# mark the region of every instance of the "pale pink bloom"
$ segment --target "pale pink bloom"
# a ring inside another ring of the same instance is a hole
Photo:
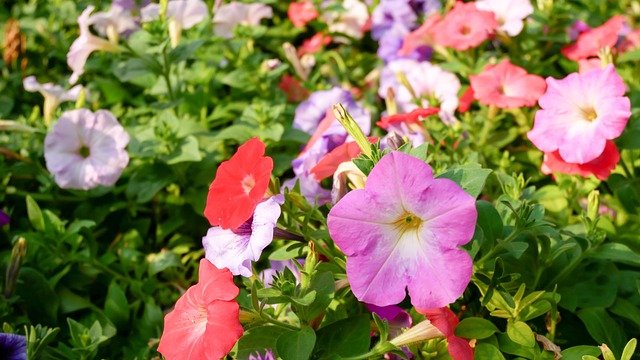
[[[401,113],[408,113],[418,108],[440,107],[439,117],[447,124],[453,124],[456,120],[454,115],[459,103],[458,93],[461,87],[460,82],[456,75],[428,62],[420,62],[410,59],[401,59],[388,63],[381,72],[378,95],[385,99],[387,95],[388,88],[392,88],[395,94],[395,98]],[[398,80],[398,76],[405,76],[412,90],[410,90]],[[413,98],[413,94],[417,96],[417,100]]]
[[[89,5],[82,13],[78,19],[78,23],[80,28],[80,35],[72,44],[67,56],[67,62],[69,66],[73,71],[69,81],[72,84],[76,83],[79,77],[84,71],[84,67],[88,58],[93,51],[120,51],[119,47],[102,38],[96,36],[92,34],[89,28],[91,24],[91,13],[95,8]]]
[[[270,18],[274,15],[271,7],[260,3],[253,3],[249,4],[236,2],[231,2],[231,3],[221,6],[214,16],[213,21],[215,34],[223,38],[229,39],[234,37],[233,30],[237,25],[254,26],[258,26],[263,18]]]
[[[529,139],[542,151],[549,153],[559,150],[559,154],[566,162],[576,164],[585,164],[599,157],[605,149],[606,141],[620,136],[630,117],[630,100],[625,95],[625,85],[621,77],[617,74],[613,65],[609,64],[606,68],[592,70],[583,75],[573,73],[561,80],[547,78],[547,92],[538,100],[541,109],[537,111],[533,128],[528,134]]]
[[[519,108],[525,106],[534,106],[540,97],[544,93],[546,86],[545,80],[541,77],[536,75],[528,74],[526,70],[512,64],[506,59],[496,65],[487,65],[482,73],[475,75],[469,75],[471,85],[475,98],[485,105],[493,105],[499,108]]]
[[[103,37],[107,37],[112,43],[118,43],[119,35],[121,35],[132,31],[138,28],[130,11],[117,6],[112,6],[107,12],[98,12],[91,15],[89,21],[93,26],[97,33]]]
[[[61,86],[51,83],[41,84],[36,80],[35,76],[30,76],[23,79],[23,86],[26,91],[33,92],[40,92],[44,97],[44,106],[43,113],[46,125],[49,124],[53,114],[60,103],[68,101],[76,101],[80,95],[80,94],[83,89],[82,85],[77,85],[68,90],[64,90]]]
[[[590,57],[592,58],[579,59],[578,62],[579,70],[579,74],[583,75],[592,70],[597,69],[601,69],[603,68],[603,64],[601,59],[597,57]]]
[[[47,169],[53,174],[57,184],[62,188],[89,190],[100,185],[109,186],[115,184],[130,160],[125,148],[129,142],[129,136],[110,111],[104,110],[99,110],[94,113],[87,109],[78,109],[63,113],[59,120],[45,138],[44,155]]]
[[[344,9],[344,11],[324,11],[322,15],[323,20],[327,23],[330,32],[343,34],[355,39],[361,39],[364,34],[364,28],[369,18],[369,13],[367,7],[363,2],[356,0],[344,0],[340,3],[339,1],[328,1],[323,3],[323,8],[325,9],[330,6],[334,6],[338,2]],[[336,41],[344,42],[347,40],[342,37],[336,37]]]
[[[524,25],[523,20],[533,13],[534,9],[529,0],[479,0],[474,3],[479,10],[490,11],[494,13],[499,26],[498,30],[507,34],[512,37],[518,35],[522,30]]]
[[[189,29],[202,21],[209,13],[206,4],[201,0],[173,0],[168,2],[167,6],[166,17],[176,23],[175,27],[182,29]],[[142,22],[148,22],[157,19],[159,15],[160,5],[155,3],[150,3],[141,10]]]

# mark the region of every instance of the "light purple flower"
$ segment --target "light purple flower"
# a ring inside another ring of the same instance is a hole
[[[411,0],[410,2],[412,6],[418,14],[423,14],[425,19],[432,14],[441,10],[442,8],[442,0]]]
[[[5,211],[0,210],[0,226],[3,226],[9,223],[11,218],[10,217],[9,215],[4,212]]]
[[[273,14],[271,7],[260,3],[253,3],[249,4],[236,2],[231,2],[231,3],[221,6],[215,14],[213,20],[215,34],[223,38],[229,39],[234,37],[233,30],[237,25],[254,26],[259,25],[261,20],[265,18],[271,18]]]
[[[331,33],[336,33],[343,34],[355,39],[361,39],[364,35],[363,29],[369,18],[368,8],[363,2],[356,0],[345,0],[341,1],[331,0],[322,2],[322,19],[326,22]],[[343,11],[333,10],[328,10],[328,8],[336,5],[340,4],[344,10]],[[334,36],[334,41],[341,42],[348,42],[348,40],[340,36]]]
[[[580,34],[584,32],[591,30],[591,27],[586,23],[580,20],[578,20],[568,29],[568,33],[570,41],[576,41]]]
[[[396,27],[404,30],[405,34],[416,27],[417,21],[417,16],[413,9],[407,0],[382,0],[373,12],[371,22],[372,20],[372,26],[371,35],[374,40],[379,40],[390,30]]]
[[[129,10],[129,11],[137,13],[140,9],[147,5],[152,1],[148,0],[142,0],[138,1],[134,0],[113,0],[112,3],[112,7],[119,7],[124,10]]]
[[[389,334],[392,338],[395,337],[401,333],[403,329],[411,327],[412,323],[412,319],[409,313],[403,309],[399,307],[394,305],[384,306],[378,306],[371,304],[366,304],[367,309],[372,312],[377,314],[381,319],[387,320],[389,327]]]
[[[117,6],[112,6],[107,12],[98,12],[91,15],[89,21],[93,26],[97,33],[103,37],[107,37],[112,43],[118,43],[120,34],[121,35],[130,33],[138,28],[134,18],[130,11]]]
[[[209,14],[207,6],[205,2],[201,0],[172,0],[167,3],[166,17],[170,20],[169,25],[169,32],[171,43],[174,48],[179,44],[181,37],[182,30],[191,28],[206,18]],[[152,2],[141,10],[141,17],[143,22],[153,21],[159,17],[160,5]]]
[[[448,179],[434,179],[431,167],[419,159],[400,152],[393,152],[384,156],[370,173],[365,189],[351,191],[330,210],[328,217],[328,229],[331,236],[347,257],[347,275],[352,291],[358,300],[379,306],[395,305],[403,300],[407,289],[413,305],[420,308],[443,307],[453,302],[461,295],[468,284],[472,273],[472,261],[467,252],[457,247],[469,242],[473,236],[477,215],[475,207],[475,199],[462,190],[456,183]]]
[[[84,67],[88,58],[93,51],[121,51],[118,46],[102,38],[96,36],[92,34],[89,28],[91,24],[90,16],[95,7],[89,5],[78,18],[78,22],[80,29],[80,36],[73,42],[67,55],[67,64],[74,71],[69,80],[71,84],[75,84],[84,71]]]
[[[277,222],[281,212],[279,203],[272,197],[258,204],[252,217],[236,229],[224,230],[217,226],[209,229],[206,236],[202,239],[206,258],[219,268],[227,267],[233,274],[248,277],[252,276],[251,262],[259,260],[262,251],[272,242]]]
[[[323,188],[313,175],[309,171],[329,152],[328,148],[329,138],[320,138],[314,145],[292,161],[292,164],[295,177],[284,182],[282,187],[292,189],[298,180],[300,187],[300,192],[306,199],[311,204],[317,203],[319,205],[325,204],[331,202],[331,191]]]
[[[442,121],[450,125],[456,121],[454,113],[457,109],[459,102],[458,93],[461,87],[460,82],[456,75],[426,61],[420,62],[409,59],[401,59],[388,63],[382,70],[380,76],[380,86],[377,94],[384,99],[387,95],[388,88],[393,88],[396,101],[401,112],[407,113],[417,108],[437,107],[441,109],[439,115]],[[399,73],[404,74],[414,93],[419,99],[415,100],[410,90],[398,80]]]
[[[24,89],[29,92],[40,92],[44,97],[43,115],[47,126],[50,124],[53,114],[60,103],[68,101],[76,101],[80,95],[81,91],[83,91],[83,87],[80,84],[68,90],[64,90],[61,86],[51,83],[41,84],[36,80],[35,76],[30,76],[23,79],[23,85]],[[88,97],[88,93],[85,89],[86,94]]]
[[[10,360],[27,360],[27,344],[26,337],[21,335],[6,333],[0,333],[0,352],[3,356],[3,359]]]
[[[388,148],[388,138],[395,136],[399,136],[407,140],[412,143],[413,147],[421,146],[425,141],[425,135],[423,131],[414,127],[410,127],[407,123],[403,122],[389,124],[386,129],[388,133],[385,135],[381,141],[381,145],[382,149]]]
[[[534,8],[531,4],[530,0],[478,0],[475,2],[477,9],[481,10],[493,12],[499,25],[498,30],[503,32],[513,37],[519,34],[522,30],[524,25],[523,20],[534,12]]]
[[[45,138],[45,144],[44,153],[47,169],[54,175],[56,183],[62,188],[89,190],[100,185],[109,186],[115,184],[130,160],[125,148],[129,142],[129,136],[110,111],[104,110],[99,110],[94,113],[86,109],[78,109],[63,113],[59,120]]]
[[[409,55],[405,56],[398,55],[398,52],[402,47],[405,38],[408,33],[407,31],[399,27],[396,27],[389,29],[379,41],[379,46],[377,52],[378,57],[387,63],[400,59],[411,59],[419,61],[426,61],[430,59],[433,53],[433,49],[428,46],[421,46],[413,50]]]
[[[256,352],[254,356],[254,354],[250,354],[248,360],[276,360],[276,358],[272,350],[270,349],[265,349],[265,352],[263,356],[260,352]]]

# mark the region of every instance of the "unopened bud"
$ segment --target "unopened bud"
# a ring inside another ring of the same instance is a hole
[[[600,207],[600,203],[599,192],[598,190],[594,190],[589,193],[588,197],[587,214],[588,218],[592,221],[596,221],[599,215]]]
[[[424,320],[401,334],[389,342],[398,347],[411,344],[423,342],[430,339],[441,338],[446,336],[428,320]]]
[[[342,104],[338,103],[338,104],[333,105],[333,112],[335,117],[339,122],[346,130],[348,134],[352,136],[358,145],[366,156],[371,157],[372,153],[371,144],[366,137],[359,126],[346,110]]]
[[[182,28],[182,24],[174,19],[172,19],[169,23],[169,27],[168,29],[172,47],[175,48],[179,45],[181,38]]]
[[[400,147],[406,143],[405,139],[394,131],[390,131],[389,136],[387,138],[387,145],[388,145],[390,149],[394,150],[394,151],[399,149]]]
[[[21,266],[27,251],[27,247],[26,238],[20,237],[14,246],[11,255],[8,268],[6,274],[4,295],[7,299],[12,296]]]

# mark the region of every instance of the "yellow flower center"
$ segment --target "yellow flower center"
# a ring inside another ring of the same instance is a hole
[[[591,122],[597,118],[598,116],[594,108],[592,107],[586,109],[582,109],[582,112],[584,117],[587,121]]]

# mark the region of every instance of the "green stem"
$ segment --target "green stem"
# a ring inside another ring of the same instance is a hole
[[[261,313],[261,319],[264,321],[272,324],[278,326],[291,330],[295,331],[299,331],[301,329],[297,327],[265,316],[264,317]]]
[[[163,57],[164,61],[163,72],[163,76],[165,79],[168,90],[168,94],[170,98],[171,102],[175,100],[175,98],[170,77],[170,70],[171,66],[168,60],[168,54],[167,56],[166,46],[163,50]]]
[[[488,260],[492,258],[503,250],[505,244],[510,242],[522,232],[520,230],[516,230],[510,234],[507,238],[497,244],[492,250],[477,261],[474,262],[474,267],[478,267]]]

